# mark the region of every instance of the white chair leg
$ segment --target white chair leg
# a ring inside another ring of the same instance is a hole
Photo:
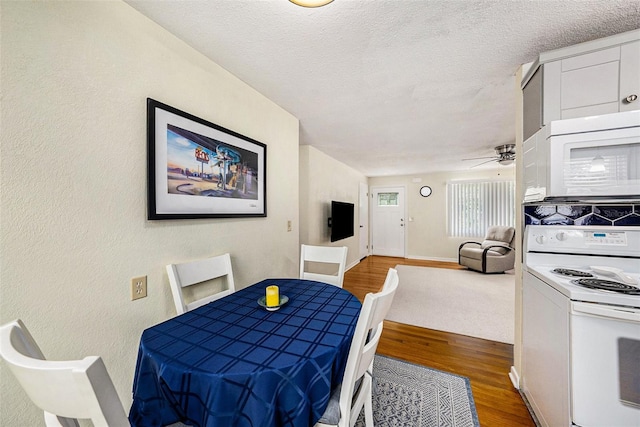
[[[368,393],[369,395],[365,400],[364,404],[365,416],[365,426],[368,427],[373,427],[374,425],[373,420],[372,399],[372,395],[371,390],[370,388]]]

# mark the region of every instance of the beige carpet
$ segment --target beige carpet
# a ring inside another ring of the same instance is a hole
[[[487,275],[467,270],[458,270],[398,265],[399,286],[386,319],[406,324],[512,344],[514,340],[514,318],[515,276],[511,274],[493,274]]]

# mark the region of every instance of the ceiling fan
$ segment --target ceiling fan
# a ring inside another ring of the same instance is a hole
[[[512,164],[515,160],[515,144],[505,144],[503,145],[498,145],[494,149],[497,155],[493,156],[482,157],[463,159],[463,161],[472,160],[487,159],[491,159],[475,165],[471,168],[495,161],[501,165],[506,166]]]

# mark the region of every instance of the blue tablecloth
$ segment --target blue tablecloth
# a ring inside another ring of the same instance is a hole
[[[180,421],[189,425],[215,427],[250,426],[254,427],[311,426],[319,419],[327,405],[331,390],[341,382],[351,341],[361,306],[360,302],[350,293],[333,285],[296,279],[269,279],[145,330],[141,338],[133,389],[133,402],[129,416],[132,426],[162,426]],[[280,294],[289,296],[289,302],[277,311],[270,312],[258,305],[257,300],[265,294],[265,288],[273,284],[280,286]]]

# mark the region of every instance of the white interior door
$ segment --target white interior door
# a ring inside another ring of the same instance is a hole
[[[369,208],[368,185],[364,183],[360,183],[359,192],[359,251],[360,259],[368,256],[369,252],[368,240],[369,234]]]
[[[403,187],[391,187],[383,188],[381,187],[372,189],[372,201],[371,205],[372,215],[372,245],[371,252],[375,255],[405,257],[405,198],[404,196],[405,192]]]

